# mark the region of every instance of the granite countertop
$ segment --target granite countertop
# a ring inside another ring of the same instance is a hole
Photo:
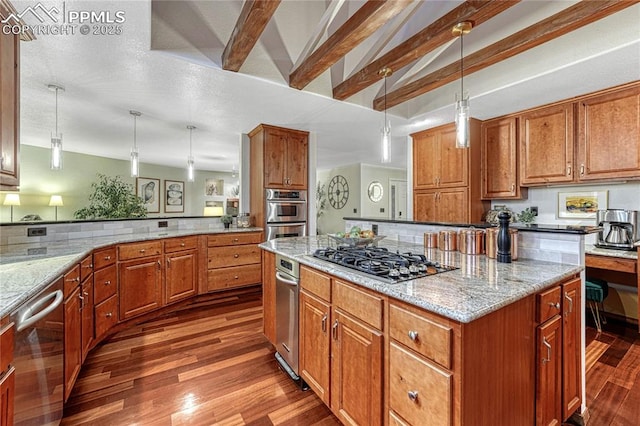
[[[41,291],[50,283],[68,270],[70,266],[81,261],[95,249],[121,243],[195,235],[262,231],[262,228],[232,228],[228,229],[202,230],[172,230],[161,232],[117,235],[69,240],[54,242],[43,242],[0,246],[0,318],[12,312],[24,302]]]
[[[614,257],[637,260],[638,258],[638,250],[621,250],[601,248],[591,244],[585,244],[585,254]]]
[[[326,236],[311,237],[283,238],[265,242],[259,245],[262,249],[283,255],[309,266],[378,292],[461,322],[467,323],[548,287],[583,270],[582,266],[522,259],[509,263],[500,263],[483,255],[465,255],[458,252],[447,252],[436,249],[426,249],[421,245],[389,240],[382,240],[377,244],[392,251],[423,253],[430,259],[459,269],[423,278],[392,284],[378,280],[373,277],[329,262],[314,258],[311,254],[317,249],[336,245]]]

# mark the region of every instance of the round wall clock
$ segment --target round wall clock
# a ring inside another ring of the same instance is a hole
[[[341,175],[335,175],[331,180],[328,187],[328,195],[329,201],[332,207],[336,209],[342,209],[346,204],[348,200],[349,196],[349,188],[348,183],[345,177]]]

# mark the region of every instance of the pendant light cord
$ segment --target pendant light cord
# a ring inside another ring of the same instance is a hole
[[[56,86],[55,93],[56,106],[55,123],[55,129],[56,137],[58,137],[58,90],[59,90]]]
[[[386,104],[387,98],[386,100],[387,94],[387,72],[385,72],[384,79],[384,94],[385,92],[384,101],[384,128],[386,132],[387,124],[387,102]]]
[[[192,157],[192,135],[193,127],[189,128],[190,133],[189,148],[189,156]]]
[[[134,115],[134,149],[137,149],[137,117],[138,116]]]
[[[461,40],[460,49],[461,54],[460,52],[461,61],[460,59],[461,69],[461,99],[465,98],[464,97],[464,80],[463,82],[464,76],[464,66],[463,47],[463,43],[464,31],[462,31],[460,35]]]

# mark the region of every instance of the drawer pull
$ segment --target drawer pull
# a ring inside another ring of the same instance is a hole
[[[83,266],[84,268],[91,269],[93,268],[93,264],[91,264]]]
[[[73,277],[75,278],[68,279],[67,282],[79,282],[79,277]]]
[[[85,291],[84,293],[83,291],[84,296],[89,296],[89,293]]]
[[[571,174],[571,166],[567,166],[567,176],[570,176]]]
[[[549,306],[550,306],[554,308],[559,310],[560,308],[560,304],[559,302],[555,303],[549,302]]]
[[[239,254],[234,254],[234,258],[239,258]]]
[[[106,318],[110,318],[112,317],[112,313],[110,312],[106,313],[105,316]]]
[[[332,336],[334,340],[337,340],[337,334],[338,324],[338,320],[336,319],[332,327]]]
[[[569,294],[565,292],[565,297],[569,302],[569,308],[567,313],[572,313],[573,311],[573,300],[569,295]]]
[[[417,331],[411,330],[408,333],[408,337],[414,342],[416,342],[418,339],[418,335],[419,335]]]
[[[418,398],[418,391],[409,391],[408,393],[408,397],[411,401],[416,402]]]
[[[542,359],[542,363],[543,365],[551,361],[551,354],[552,348],[550,344],[547,341],[545,337],[543,337],[543,344],[547,349],[547,356],[546,360],[545,358]]]
[[[326,330],[327,322],[327,316],[326,314],[322,317],[321,324],[322,332],[325,333],[326,333],[327,329]]]

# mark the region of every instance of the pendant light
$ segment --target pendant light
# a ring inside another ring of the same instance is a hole
[[[130,158],[131,160],[131,176],[136,178],[139,174],[139,162],[137,144],[137,118],[142,115],[140,112],[131,110],[128,112],[133,116],[134,120],[133,147],[132,145]]]
[[[382,149],[381,163],[390,163],[391,160],[390,155],[390,134],[391,128],[390,121],[387,120],[387,109],[386,105],[387,87],[387,77],[392,74],[391,68],[385,67],[380,70],[378,74],[384,77],[384,121],[383,126],[381,130],[381,151]]]
[[[189,155],[187,161],[187,179],[190,183],[194,181],[194,159],[192,155],[192,131],[197,128],[196,127],[192,125],[187,125],[187,129],[189,129]]]
[[[64,91],[65,89],[61,86],[53,84],[49,84],[48,87],[50,91],[55,91],[55,100],[56,104],[55,109],[55,133],[52,133],[51,138],[51,155],[50,168],[53,170],[61,170],[63,166],[62,161],[62,134],[58,133],[58,91]]]
[[[472,28],[472,22],[468,21],[463,21],[453,27],[452,34],[460,37],[460,68],[461,76],[460,80],[461,84],[461,89],[460,94],[456,94],[456,101],[455,105],[456,111],[455,119],[456,129],[456,148],[468,148],[470,143],[469,124],[469,96],[465,93],[464,88],[463,38],[465,34],[468,34]]]

